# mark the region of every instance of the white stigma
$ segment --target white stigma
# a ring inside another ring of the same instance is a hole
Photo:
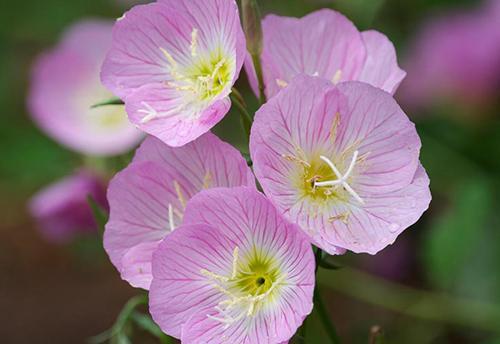
[[[364,204],[363,200],[352,188],[347,182],[354,168],[357,159],[360,151],[355,151],[349,166],[346,172],[342,175],[341,173],[333,163],[331,160],[324,156],[320,156],[321,160],[323,160],[332,170],[338,179],[329,181],[318,182],[314,182],[314,187],[324,187],[342,185],[347,192],[360,203]]]

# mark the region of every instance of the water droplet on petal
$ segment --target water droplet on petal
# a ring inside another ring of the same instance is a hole
[[[397,232],[399,230],[400,226],[398,224],[394,223],[393,223],[389,225],[389,231],[392,233]]]

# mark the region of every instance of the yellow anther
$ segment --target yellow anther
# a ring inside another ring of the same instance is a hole
[[[339,83],[342,78],[342,70],[340,69],[338,69],[335,73],[332,79],[333,84],[335,84]]]
[[[212,176],[210,172],[211,171],[207,171],[204,177],[203,184],[203,188],[206,189],[210,188],[212,183]]]
[[[276,83],[280,88],[284,88],[288,86],[288,83],[285,81],[281,79],[276,79]]]
[[[186,200],[182,191],[180,185],[177,181],[174,181],[173,183],[176,194],[180,202],[183,209],[186,207]]]

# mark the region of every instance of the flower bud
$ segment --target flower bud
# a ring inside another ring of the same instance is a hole
[[[247,49],[252,56],[260,56],[262,51],[263,43],[263,37],[260,11],[256,0],[242,0],[242,6],[243,28],[245,33],[247,44]]]

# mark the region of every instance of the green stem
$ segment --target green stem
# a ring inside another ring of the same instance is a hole
[[[341,342],[339,338],[336,330],[333,324],[330,319],[328,312],[320,293],[318,286],[316,286],[314,293],[314,302],[315,308],[323,325],[332,344],[337,344]]]
[[[148,304],[148,299],[146,294],[142,294],[133,297],[127,302],[119,314],[115,323],[110,330],[103,332],[103,333],[89,339],[89,343],[93,344],[97,344],[102,343],[113,338],[117,336],[123,332],[132,315],[134,311],[138,306]]]
[[[258,83],[259,95],[259,101],[261,105],[265,103],[266,102],[266,98],[264,90],[264,84],[262,68],[260,56],[258,55],[252,54],[252,59],[256,74]]]
[[[236,107],[239,111],[241,116],[242,124],[246,134],[247,138],[249,137],[252,123],[253,120],[252,117],[245,107],[242,102],[238,99],[239,97],[234,95],[232,93],[230,97],[232,102]]]
[[[446,294],[419,290],[396,283],[350,268],[344,268],[333,274],[318,274],[318,282],[337,292],[365,302],[374,305],[409,316],[426,320],[472,328],[500,334],[500,306],[473,300],[456,298]]]
[[[319,290],[319,286],[316,284],[314,292],[314,302],[315,308],[321,320],[322,324],[326,331],[330,339],[331,343],[335,344],[340,343],[334,324],[332,323],[326,307],[323,301]],[[317,275],[320,264],[322,260],[323,251],[320,248],[316,247],[315,252],[315,260],[316,264],[315,269],[315,275]]]

